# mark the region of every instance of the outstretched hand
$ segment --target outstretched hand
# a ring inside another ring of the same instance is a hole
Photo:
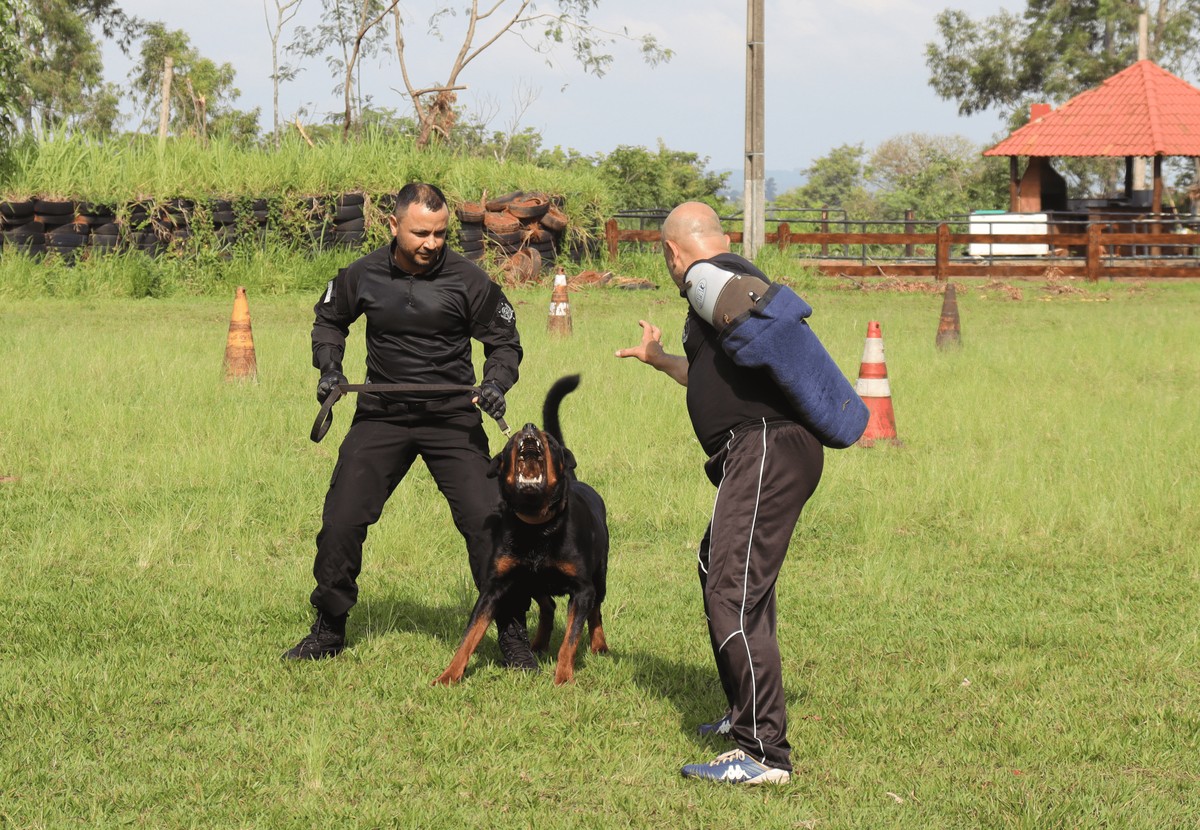
[[[663,355],[663,349],[661,343],[662,333],[660,328],[645,320],[639,320],[638,322],[642,329],[642,340],[638,346],[616,350],[615,356],[619,358],[634,357],[645,363],[653,364],[655,360]]]

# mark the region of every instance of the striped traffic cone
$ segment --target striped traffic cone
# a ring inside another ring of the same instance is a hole
[[[935,341],[936,348],[943,350],[961,346],[959,314],[956,299],[956,291],[953,283],[948,283],[944,291],[944,296],[939,324]]]
[[[572,322],[567,285],[567,277],[560,266],[554,278],[553,287],[547,322],[547,329],[550,333],[558,335],[570,335],[572,331]]]
[[[856,391],[869,410],[869,420],[861,438],[856,442],[858,446],[871,447],[879,440],[886,440],[896,445],[900,444],[897,435],[884,354],[883,340],[879,323],[870,320],[857,384]]]
[[[240,286],[236,290],[234,306],[229,327],[224,362],[225,380],[257,380],[257,367],[247,298],[245,288]]]

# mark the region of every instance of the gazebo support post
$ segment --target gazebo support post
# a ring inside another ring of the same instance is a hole
[[[1125,172],[1124,191],[1125,199],[1131,201],[1133,192],[1134,160],[1132,156],[1125,156]]]
[[[1019,183],[1020,179],[1019,170],[1019,156],[1010,156],[1010,212],[1017,212],[1018,208],[1019,194]]]
[[[1162,232],[1161,215],[1163,210],[1162,205],[1162,178],[1163,154],[1155,154],[1153,161],[1153,180],[1152,209],[1156,220],[1151,225],[1151,232],[1157,234]],[[1152,245],[1151,255],[1157,257],[1161,255],[1161,247]]]

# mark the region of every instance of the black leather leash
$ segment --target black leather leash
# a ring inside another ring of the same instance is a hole
[[[325,400],[310,432],[310,439],[314,442],[320,442],[328,431],[332,423],[332,408],[343,395],[353,392],[366,393],[407,393],[416,392],[427,393],[431,392],[468,393],[479,395],[479,387],[464,385],[412,384],[339,384],[330,393]],[[508,437],[511,430],[502,416],[495,419],[503,434]]]

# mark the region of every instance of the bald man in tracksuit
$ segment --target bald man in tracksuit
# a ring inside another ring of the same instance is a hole
[[[717,489],[711,520],[699,548],[698,567],[712,648],[729,710],[720,720],[700,726],[700,734],[729,738],[738,747],[708,763],[683,766],[684,777],[744,784],[786,783],[791,776],[790,747],[786,735],[786,710],[776,629],[775,585],[801,510],[818,485],[823,467],[823,446],[798,419],[781,390],[765,371],[736,366],[719,344],[716,330],[690,307],[683,333],[684,355],[667,354],[661,346],[661,329],[643,320],[641,345],[617,351],[617,357],[635,357],[687,386],[687,408],[696,435],[709,457],[704,470]],[[697,202],[678,206],[662,225],[664,256],[673,280],[683,292],[686,272],[696,262],[709,261],[728,269],[770,281],[747,260],[729,252],[729,242],[713,209]]]
[[[369,526],[379,519],[386,501],[420,455],[448,503],[454,523],[465,540],[473,578],[478,587],[492,553],[488,521],[498,513],[499,491],[496,480],[487,475],[491,455],[478,407],[497,419],[505,413],[504,394],[516,383],[522,352],[513,309],[499,286],[479,267],[445,246],[449,212],[443,193],[433,185],[415,182],[400,190],[390,222],[392,242],[352,263],[329,282],[316,305],[312,339],[313,364],[321,373],[316,396],[322,402],[337,385],[348,383],[341,366],[350,325],[361,316],[366,318],[366,383],[474,387],[472,339],[483,344],[484,361],[478,394],[442,391],[360,394],[352,424],[341,445],[325,501],[313,572],[317,584],[309,598],[317,613],[310,633],[283,656],[288,660],[311,660],[335,656],[344,649],[347,613],[357,601],[363,546]],[[503,662],[510,667],[536,672],[538,665],[525,632],[524,609],[502,609],[496,619]]]

